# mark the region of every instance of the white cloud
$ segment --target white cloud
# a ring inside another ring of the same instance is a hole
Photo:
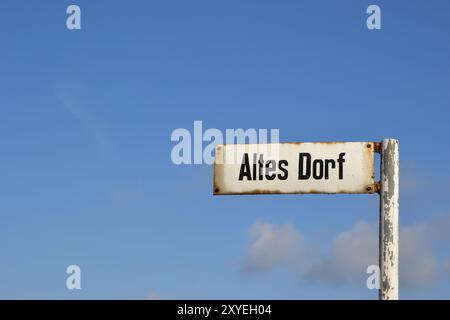
[[[400,271],[400,285],[408,287],[421,287],[431,285],[435,280],[437,273],[437,263],[430,239],[430,235],[427,231],[428,227],[425,225],[416,225],[414,226],[401,228],[400,233],[399,255]]]
[[[426,231],[433,241],[438,241],[442,243],[450,243],[450,214],[445,215],[440,215],[433,218],[429,223],[425,225]]]
[[[331,254],[319,257],[317,260],[312,262],[304,261],[307,266],[303,268],[302,276],[303,280],[310,282],[325,282],[335,284],[340,284],[348,282],[364,280],[366,276],[366,270],[369,265],[378,264],[378,243],[377,228],[373,225],[361,221],[356,223],[353,228],[338,235],[333,243]]]
[[[300,235],[290,223],[279,227],[273,225],[269,223],[258,221],[251,227],[250,236],[252,242],[249,247],[242,270],[243,273],[250,273],[264,271],[270,271],[280,266],[287,265],[291,265],[299,256],[301,252]]]
[[[364,283],[361,281],[367,277],[366,270],[369,265],[378,265],[378,226],[375,224],[369,224],[365,222],[357,222],[353,228],[340,234],[334,241],[332,253],[329,257],[322,258],[319,263],[312,264],[303,275],[304,280],[308,281],[325,282],[340,284],[351,282]],[[400,232],[399,259],[399,278],[402,286],[410,288],[432,285],[437,275],[437,264],[430,239],[429,230],[428,226],[422,225],[416,225],[411,227],[401,227]]]
[[[360,283],[364,285],[367,277],[366,270],[368,265],[378,265],[378,225],[359,220],[352,228],[341,233],[335,238],[328,253],[320,253],[317,247],[324,249],[321,244],[313,243],[304,243],[301,239],[300,233],[290,224],[278,227],[266,222],[257,222],[251,228],[250,234],[252,239],[244,264],[243,271],[247,273],[269,271],[281,266],[288,266],[300,272],[301,281],[321,283],[336,285],[350,283]],[[433,246],[433,242],[447,237],[450,224],[450,215],[435,218],[427,223],[412,225],[400,228],[400,238],[399,269],[401,286],[408,288],[424,287],[432,285],[436,281],[438,266]],[[450,258],[445,263],[444,268],[450,276]],[[315,248],[315,250],[308,251],[308,248]]]

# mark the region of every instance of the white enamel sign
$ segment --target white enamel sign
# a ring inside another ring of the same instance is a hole
[[[375,142],[319,142],[317,143],[290,143],[217,145],[216,150],[216,155],[214,167],[214,194],[218,195],[229,194],[282,194],[323,193],[327,194],[340,193],[372,193],[377,192],[377,185],[374,180],[374,162]]]

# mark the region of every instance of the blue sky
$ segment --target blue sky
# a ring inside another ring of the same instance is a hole
[[[279,128],[281,141],[378,141],[389,136],[401,140],[401,197],[400,220],[401,232],[401,298],[450,298],[449,177],[450,30],[448,1],[169,1],[73,1],[81,7],[82,29],[69,31],[66,27],[68,1],[0,1],[0,217],[0,298],[119,298],[132,299],[259,298],[282,299],[334,298],[376,299],[378,293],[365,287],[365,263],[371,260],[378,219],[378,197],[373,195],[301,195],[212,197],[213,167],[206,165],[174,165],[170,159],[172,131],[178,128],[193,130],[193,121],[202,120],[204,128]],[[366,8],[370,3],[381,6],[382,30],[371,31],[366,28]],[[66,290],[66,268],[73,263],[82,269],[82,290]],[[341,250],[348,242],[358,244],[351,253]]]

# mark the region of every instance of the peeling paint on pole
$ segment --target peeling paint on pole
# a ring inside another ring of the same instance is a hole
[[[398,231],[399,201],[399,152],[398,141],[394,139],[383,140],[381,154],[381,180],[380,203],[380,243],[379,247],[380,263],[380,300],[398,300],[398,257],[399,235]]]

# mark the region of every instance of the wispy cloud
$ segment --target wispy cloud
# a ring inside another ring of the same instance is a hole
[[[112,146],[106,134],[104,129],[99,122],[93,115],[92,113],[86,110],[82,103],[69,92],[65,87],[59,86],[56,91],[57,96],[63,108],[76,118],[84,129],[89,133],[93,140],[97,145],[100,151],[104,155],[109,155],[112,150]]]

